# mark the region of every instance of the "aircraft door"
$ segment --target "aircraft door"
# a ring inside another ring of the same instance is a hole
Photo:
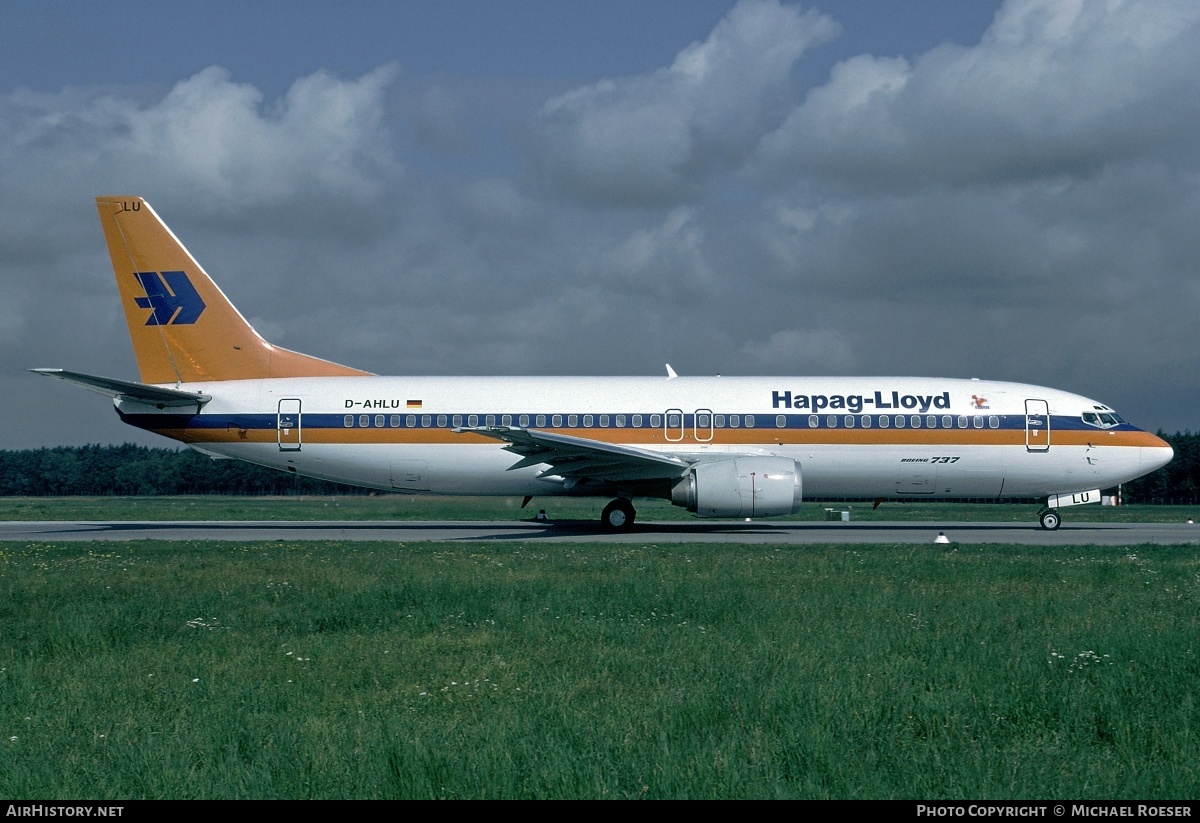
[[[281,399],[278,404],[277,423],[277,438],[280,451],[299,451],[301,447],[301,401],[297,399]]]
[[[430,490],[430,477],[427,461],[405,460],[395,460],[390,462],[391,488],[413,492]]]
[[[682,410],[678,409],[668,409],[664,415],[664,435],[667,441],[672,442],[677,442],[683,440],[685,431],[685,420]]]
[[[708,409],[697,409],[694,414],[694,433],[695,439],[699,442],[709,442],[713,439],[714,429],[713,412]]]
[[[1048,402],[1043,400],[1027,399],[1025,403],[1026,411],[1026,443],[1027,451],[1048,451],[1050,446],[1050,420]]]

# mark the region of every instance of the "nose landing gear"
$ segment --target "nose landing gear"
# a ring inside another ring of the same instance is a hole
[[[1039,513],[1039,521],[1041,526],[1044,530],[1051,531],[1056,530],[1061,524],[1061,517],[1056,509],[1048,508]]]

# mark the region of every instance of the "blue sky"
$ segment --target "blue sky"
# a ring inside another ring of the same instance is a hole
[[[282,95],[297,78],[324,69],[345,77],[359,76],[393,60],[413,75],[539,81],[567,85],[647,72],[668,63],[688,44],[705,39],[734,5],[728,0],[520,0],[497,2],[487,0],[304,2],[234,2],[218,0],[202,3],[126,2],[91,4],[68,0],[6,5],[0,30],[0,80],[5,88],[57,92],[65,86],[167,86],[214,64],[228,68],[237,79],[252,83],[270,98]],[[837,59],[862,53],[915,56],[943,42],[976,43],[1000,4],[994,1],[910,0],[900,3],[870,0],[836,0],[811,6],[828,12],[843,26],[843,34],[817,57],[826,70]]]
[[[298,350],[386,374],[657,374],[668,360],[683,374],[919,374],[1019,380],[1093,395],[1147,428],[1196,429],[1200,224],[1200,8],[1193,3],[1050,0],[783,3],[776,0],[619,2],[65,3],[7,4],[0,16],[0,416],[9,424],[0,447],[156,440],[121,426],[104,401],[21,371],[49,365],[125,378],[136,374],[93,204],[95,194],[143,194],[267,339]]]

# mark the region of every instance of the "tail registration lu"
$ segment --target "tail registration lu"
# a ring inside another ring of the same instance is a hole
[[[407,493],[525,496],[569,495],[611,498],[600,519],[614,531],[634,524],[634,498],[664,498],[700,517],[765,517],[794,513],[804,496],[889,499],[1042,498],[1041,526],[1058,528],[1061,507],[1099,501],[1100,491],[1160,468],[1173,457],[1168,443],[1127,423],[1103,403],[1067,392],[1024,384],[960,379],[889,377],[762,378],[668,377],[382,377],[272,345],[258,335],[145,201],[136,197],[99,197],[97,205],[140,373],[138,382],[54,369],[33,369],[110,396],[123,422],[185,443],[204,453],[364,487]]]

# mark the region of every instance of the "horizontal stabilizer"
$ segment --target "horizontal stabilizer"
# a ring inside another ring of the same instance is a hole
[[[118,397],[163,407],[201,406],[211,400],[211,395],[168,388],[158,387],[140,383],[56,369],[37,368],[29,370],[35,373],[57,378],[81,385],[91,390],[112,397]]]

